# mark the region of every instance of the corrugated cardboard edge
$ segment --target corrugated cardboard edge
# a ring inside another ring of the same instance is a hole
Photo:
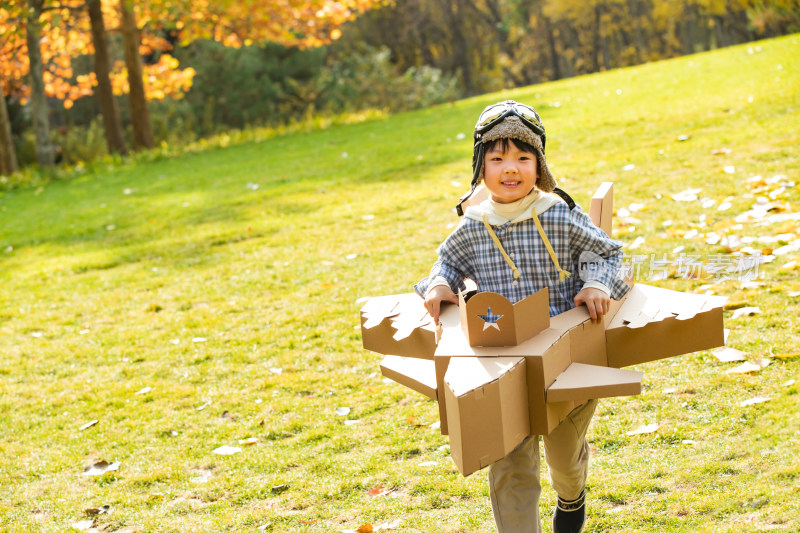
[[[613,182],[603,182],[591,199],[589,214],[590,218],[594,224],[610,236],[612,231],[613,205]]]
[[[386,355],[380,365],[382,375],[400,384],[410,388],[426,396],[434,401],[438,399],[436,382],[435,365],[432,360],[428,360],[390,355]]]

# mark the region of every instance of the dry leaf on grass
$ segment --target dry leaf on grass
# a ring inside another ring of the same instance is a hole
[[[149,387],[145,387],[136,392],[135,394],[138,395],[146,394],[152,390],[151,387],[147,386]]]
[[[258,441],[258,439],[254,437],[249,437],[251,438],[242,439],[238,440],[238,444],[246,446],[251,446],[255,445]]]
[[[800,352],[792,352],[794,353],[778,354],[774,354],[773,357],[777,359],[780,359],[785,360],[800,357]]]
[[[119,462],[110,463],[104,460],[102,460],[86,467],[83,472],[83,475],[92,476],[99,476],[104,474],[108,472],[117,471],[119,468],[121,463]]]
[[[748,361],[734,368],[729,369],[726,373],[729,374],[741,374],[755,372],[760,371],[762,367],[758,365]]]
[[[275,494],[279,494],[284,492],[289,489],[289,486],[285,484],[279,484],[281,485],[272,486],[271,489],[271,493]]]
[[[740,402],[739,406],[744,407],[752,405],[769,401],[772,398],[768,397],[757,397],[755,398],[750,399]]]
[[[346,416],[351,412],[351,408],[349,407],[337,407],[335,411],[338,416]]]
[[[736,309],[732,315],[731,319],[735,319],[739,318],[743,316],[752,316],[761,313],[760,307],[741,307],[743,308]]]
[[[647,434],[656,432],[660,426],[658,423],[652,423],[654,424],[643,425],[633,430],[626,433],[626,435],[631,436],[641,434]]]
[[[719,361],[723,362],[746,361],[746,353],[736,349],[727,347],[724,347],[715,349],[711,352],[714,357]]]
[[[79,428],[79,431],[83,431],[95,425],[100,421],[97,420],[93,420],[83,425]]]
[[[231,455],[242,452],[241,448],[225,445],[217,448],[211,452],[218,455]]]
[[[683,202],[689,202],[698,200],[698,195],[703,189],[695,188],[697,189],[688,189],[675,194],[671,195],[671,198],[676,201]]]

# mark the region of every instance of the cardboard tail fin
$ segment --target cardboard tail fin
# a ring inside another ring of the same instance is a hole
[[[400,384],[408,387],[422,394],[435,401],[437,400],[437,387],[434,361],[429,360],[391,355],[385,356],[380,365],[382,374],[386,377]]]
[[[579,363],[571,363],[569,367],[559,375],[546,391],[546,403],[552,403],[571,400],[582,402],[590,399],[641,394],[641,388],[642,372],[619,369]]]

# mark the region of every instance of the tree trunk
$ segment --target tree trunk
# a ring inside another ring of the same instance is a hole
[[[453,35],[452,43],[454,47],[454,57],[456,66],[461,72],[462,81],[465,93],[470,96],[476,94],[476,92],[473,81],[468,42],[462,31],[463,23],[458,12],[457,0],[443,0],[443,6],[451,28]]]
[[[35,136],[35,152],[36,162],[43,167],[48,167],[54,164],[53,150],[50,137],[49,117],[43,77],[43,65],[40,44],[40,34],[41,30],[40,19],[42,11],[43,0],[29,0],[29,6],[30,10],[27,18],[26,29],[26,40],[30,65],[29,72],[31,91],[31,103],[32,119]]]
[[[558,80],[562,78],[562,74],[559,61],[559,56],[557,48],[553,25],[549,19],[543,15],[542,15],[541,19],[543,23],[548,46],[548,53],[552,74],[552,80]]]
[[[2,87],[0,87],[0,175],[8,175],[14,173],[18,169],[15,149],[10,124],[5,96]]]
[[[149,113],[146,100],[143,79],[143,71],[141,57],[139,53],[139,33],[132,5],[126,0],[120,0],[121,30],[123,36],[126,67],[128,75],[130,108],[133,134],[134,149],[153,148],[153,138]]]
[[[119,110],[114,96],[109,78],[110,70],[110,63],[101,4],[101,0],[89,0],[88,5],[88,12],[91,23],[92,39],[95,51],[94,56],[95,72],[98,84],[97,94],[103,118],[108,149],[110,153],[126,154],[126,149],[122,129]]]

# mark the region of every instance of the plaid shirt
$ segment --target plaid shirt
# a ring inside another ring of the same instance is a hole
[[[454,292],[465,289],[464,279],[473,279],[481,292],[489,291],[501,294],[514,304],[547,286],[549,290],[550,315],[554,316],[575,307],[574,298],[587,281],[597,281],[610,289],[612,298],[619,299],[630,289],[618,274],[622,260],[621,242],[610,239],[604,232],[595,226],[578,205],[571,211],[566,203],[560,201],[538,217],[562,267],[572,275],[562,282],[532,219],[492,226],[505,250],[519,269],[521,277],[514,281],[512,270],[493,241],[483,223],[466,217],[438,249],[439,260],[435,263],[429,276],[415,285],[416,292],[423,298],[433,278],[440,276],[445,278]],[[580,264],[588,258],[594,261],[590,266]]]

